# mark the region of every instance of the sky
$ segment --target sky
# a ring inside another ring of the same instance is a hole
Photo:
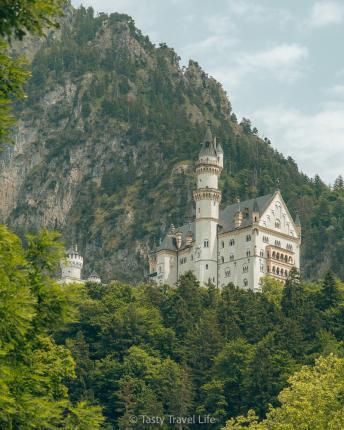
[[[166,43],[180,55],[182,65],[187,65],[190,58],[197,61],[204,71],[222,83],[229,97],[233,110],[238,118],[248,117],[258,129],[260,137],[269,137],[274,148],[295,160],[303,172],[310,176],[317,174],[327,183],[332,183],[339,174],[344,174],[344,58],[341,41],[344,41],[344,0],[136,0],[72,0],[73,6],[91,6],[98,12],[120,12],[132,16],[138,28],[156,44]]]

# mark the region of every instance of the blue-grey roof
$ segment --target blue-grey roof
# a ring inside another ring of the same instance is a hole
[[[274,193],[240,202],[240,209],[243,213],[243,219],[240,228],[244,228],[252,225],[252,212],[259,210],[260,215],[262,215],[274,197]],[[228,232],[236,230],[234,222],[234,216],[238,209],[238,204],[237,202],[227,206],[227,207],[220,211],[219,218],[219,223],[222,228],[220,233]],[[191,231],[195,239],[195,222],[191,222],[180,227],[176,230],[182,232],[182,242],[180,250],[186,248],[186,237],[188,232]],[[170,235],[166,235],[164,239],[157,249],[157,251],[162,250],[168,250],[175,251],[177,250],[176,243],[176,239]]]
[[[213,137],[209,125],[206,129],[205,135],[203,141],[201,145],[201,151],[200,149],[199,157],[213,156],[216,157],[217,153],[215,145],[215,141]]]

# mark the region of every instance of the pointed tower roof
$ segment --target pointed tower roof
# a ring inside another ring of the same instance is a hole
[[[201,147],[200,153],[199,156],[212,156],[216,157],[217,155],[216,148],[216,144],[211,132],[210,125],[209,121],[207,125],[207,126]]]

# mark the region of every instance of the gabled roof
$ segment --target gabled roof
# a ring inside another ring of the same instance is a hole
[[[259,197],[240,202],[240,208],[243,213],[243,220],[240,228],[244,228],[252,225],[252,212],[258,208],[259,213],[262,214],[267,208],[271,202],[275,194],[269,194],[264,196]],[[234,216],[238,209],[238,203],[236,202],[228,206],[224,209],[220,210],[219,219],[219,224],[222,226],[221,233],[228,232],[236,230],[234,222]],[[166,250],[176,251],[177,249],[175,238],[167,234],[164,239],[157,249],[157,251]],[[185,249],[186,245],[186,237],[188,232],[191,230],[195,238],[195,222],[191,222],[176,229],[182,233],[182,244],[179,250]]]
[[[186,245],[186,237],[190,231],[192,234],[194,238],[195,236],[195,222],[191,222],[184,225],[178,228],[177,231],[180,231],[182,234],[182,243],[180,248],[178,249],[185,249]],[[176,239],[173,237],[170,236],[172,235],[167,234],[161,243],[157,248],[157,251],[164,250],[172,250],[176,251],[177,249],[176,243]]]
[[[259,214],[262,214],[270,204],[275,194],[266,195],[240,202],[240,209],[244,216],[243,217],[242,223],[240,228],[245,228],[252,224],[252,212],[256,212],[258,207]],[[222,227],[222,232],[226,232],[235,230],[234,217],[235,214],[238,210],[238,203],[234,203],[221,210],[220,211],[219,218],[219,223]]]

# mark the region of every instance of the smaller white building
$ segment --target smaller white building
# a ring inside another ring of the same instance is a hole
[[[83,258],[79,252],[77,245],[75,245],[67,251],[66,258],[62,260],[60,264],[61,270],[61,278],[58,282],[61,284],[82,283],[89,282],[101,284],[101,278],[94,272],[86,279],[82,279]]]

